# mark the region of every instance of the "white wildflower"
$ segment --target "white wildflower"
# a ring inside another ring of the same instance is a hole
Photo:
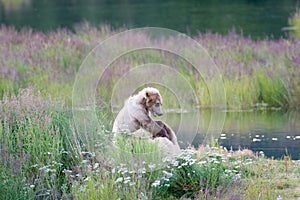
[[[73,173],[72,172],[71,170],[64,169],[64,173],[69,174]]]
[[[123,168],[121,167],[118,171],[118,173],[122,173],[123,175],[128,172],[127,168]]]
[[[140,168],[142,169],[138,169],[138,172],[143,174],[146,173],[146,169],[144,168]]]
[[[195,164],[196,160],[197,159],[191,159],[189,163],[189,165],[191,165]]]
[[[152,187],[156,187],[160,185],[160,180],[158,180],[154,181],[151,185]]]
[[[131,186],[135,185],[135,182],[130,182],[129,185]]]
[[[168,178],[172,177],[173,174],[164,170],[162,171],[165,175],[167,179]]]
[[[126,184],[130,182],[130,180],[124,180],[124,182],[122,183]]]
[[[38,164],[35,164],[31,166],[33,168],[38,167]]]
[[[82,160],[82,164],[86,164],[88,161],[86,160]]]
[[[157,164],[150,164],[148,165],[151,171],[153,171],[155,169],[156,165]]]
[[[184,162],[186,163],[182,163],[181,166],[187,166],[188,164],[188,162]]]
[[[213,162],[213,163],[218,164],[219,164],[221,163],[217,160],[216,160],[214,161]]]
[[[118,179],[114,182],[115,184],[123,181],[123,178],[122,177],[118,177],[120,178],[116,178]]]
[[[177,167],[179,163],[178,161],[175,161],[172,163],[174,167]]]
[[[97,169],[99,167],[99,163],[95,163],[94,168],[95,169]]]
[[[116,170],[114,167],[111,171],[112,174],[115,174]]]
[[[234,181],[240,180],[241,179],[241,175],[240,174],[236,174],[233,178]]]
[[[213,157],[213,159],[212,157],[209,161],[212,163],[215,163],[213,162],[217,161],[217,159]]]
[[[199,161],[198,164],[201,165],[206,164],[208,162],[206,161]]]

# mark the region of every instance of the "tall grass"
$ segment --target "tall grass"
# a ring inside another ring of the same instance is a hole
[[[266,103],[270,106],[299,107],[300,87],[299,77],[300,73],[299,40],[294,38],[274,40],[268,39],[257,41],[240,36],[233,31],[223,36],[217,34],[207,33],[192,37],[206,49],[217,65],[223,77],[227,94],[227,106],[235,108],[253,107],[258,103]],[[5,92],[17,93],[19,88],[23,88],[31,85],[40,91],[45,96],[50,95],[54,98],[65,102],[70,106],[72,87],[77,70],[90,50],[103,40],[116,33],[109,26],[93,27],[88,24],[83,24],[75,28],[75,33],[67,30],[58,30],[46,34],[28,29],[17,31],[10,27],[1,26],[0,31],[1,46],[0,51],[1,78],[0,83],[0,96]],[[102,78],[103,88],[98,88],[102,95],[106,92],[109,100],[112,89],[118,78],[138,64],[158,62],[175,67],[189,82],[197,92],[200,102],[200,106],[211,107],[218,105],[211,105],[209,92],[206,87],[206,83],[214,82],[207,77],[202,77],[185,61],[167,53],[147,50],[123,56],[111,65]],[[133,34],[129,42],[136,43],[135,37]],[[151,43],[150,39],[145,37],[145,43]],[[205,82],[201,78],[205,78]]]
[[[291,26],[290,29],[292,31],[291,35],[299,39],[300,37],[300,10],[298,7],[295,12],[293,14],[289,19],[289,25]]]
[[[5,197],[0,199],[13,199],[18,198],[30,199],[36,197],[60,198],[62,193],[62,184],[66,183],[65,177],[61,176],[63,168],[70,168],[73,159],[70,152],[66,151],[68,147],[67,136],[69,133],[69,124],[67,115],[60,112],[62,112],[50,99],[45,101],[42,97],[40,93],[34,91],[32,87],[27,89],[20,89],[17,96],[12,96],[4,95],[3,101],[1,101],[0,107],[1,113],[0,118],[1,126],[0,130],[1,138],[0,146],[1,156],[0,165],[1,171],[4,175],[0,177],[4,188],[14,187],[21,188],[21,190],[8,190],[1,194]]]

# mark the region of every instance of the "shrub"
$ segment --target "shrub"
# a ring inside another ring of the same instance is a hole
[[[84,158],[81,163],[71,171],[67,172],[68,179],[72,186],[72,193],[76,199],[147,199],[151,197],[150,189],[151,187],[151,183],[161,175],[160,167],[158,163],[161,158],[158,154],[156,157],[148,157],[146,153],[157,153],[157,143],[150,144],[147,140],[142,140],[138,138],[134,138],[123,136],[118,136],[116,140],[115,146],[111,147],[110,158],[104,158],[100,156],[89,159]],[[155,162],[157,163],[151,163],[151,161]]]
[[[289,25],[293,26],[292,27],[293,32],[292,33],[296,38],[300,38],[300,11],[298,8],[291,18],[289,18]]]
[[[240,174],[235,170],[230,169],[224,165],[223,156],[218,154],[209,154],[199,161],[195,158],[195,154],[193,154],[186,152],[173,161],[166,167],[166,171],[164,171],[165,176],[157,180],[152,184],[154,195],[156,199],[174,197],[179,198],[186,197],[188,198],[200,196],[218,196],[221,194],[225,193],[228,187],[240,178]]]

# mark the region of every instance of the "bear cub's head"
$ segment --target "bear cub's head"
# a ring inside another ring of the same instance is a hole
[[[146,111],[151,113],[154,117],[158,116],[162,116],[163,115],[162,104],[162,98],[158,90],[155,88],[154,88],[149,87],[142,90],[143,96],[142,104],[146,110]]]

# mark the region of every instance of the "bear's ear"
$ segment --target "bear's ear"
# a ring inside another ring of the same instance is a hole
[[[145,106],[146,106],[146,99],[147,98],[143,97],[140,103],[141,104]]]
[[[148,99],[150,95],[149,92],[146,92],[145,95]]]

